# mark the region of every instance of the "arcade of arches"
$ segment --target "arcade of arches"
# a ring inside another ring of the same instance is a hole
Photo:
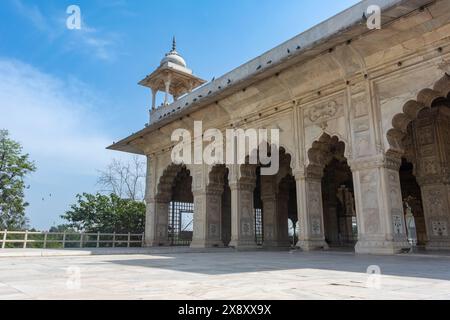
[[[359,23],[332,32],[319,25],[225,75],[198,88],[175,81],[165,83],[166,92],[176,92],[177,100],[150,111],[150,121],[145,128],[113,145],[110,149],[145,155],[148,163],[146,196],[147,210],[145,241],[147,246],[189,245],[195,248],[215,247],[254,248],[287,248],[295,246],[304,250],[321,250],[339,247],[352,248],[360,254],[395,254],[415,247],[425,250],[450,250],[450,1],[395,1],[387,0],[393,5],[382,10],[384,24],[381,29],[369,32]],[[280,140],[280,169],[274,176],[261,176],[261,165],[242,165],[172,164],[171,153],[175,144],[170,138],[175,129],[182,128],[194,133],[194,121],[202,121],[203,130],[215,128],[224,135],[227,129],[278,129]],[[161,65],[153,76],[177,72],[180,79],[182,75],[175,65],[182,61],[177,49]],[[361,6],[356,6],[331,19],[338,24],[361,17]],[[144,84],[151,86],[155,84],[150,76]],[[157,90],[164,89],[158,81]],[[184,71],[189,72],[183,59]]]
[[[279,150],[280,168],[277,174],[272,176],[260,176],[260,165],[223,165],[169,165],[158,180],[156,196],[148,201],[147,245],[155,246],[185,244],[194,247],[217,247],[254,248],[258,246],[269,248],[296,246],[308,250],[356,246],[356,251],[362,253],[391,253],[407,250],[413,245],[430,249],[450,249],[450,240],[447,227],[449,222],[449,196],[450,148],[447,142],[450,137],[450,103],[440,95],[427,102],[410,101],[404,106],[405,113],[400,113],[393,118],[393,128],[386,134],[391,147],[383,158],[377,158],[364,162],[352,159],[348,160],[347,144],[337,136],[324,133],[313,142],[306,155],[308,160],[304,170],[295,172],[292,155],[283,148]],[[173,210],[174,204],[186,205],[185,211],[192,211],[189,231],[183,230],[173,221],[184,221],[180,211]],[[421,93],[418,99],[424,99],[425,93]]]

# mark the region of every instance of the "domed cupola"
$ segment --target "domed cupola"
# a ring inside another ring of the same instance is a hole
[[[172,50],[166,54],[164,58],[162,59],[160,64],[161,66],[170,62],[183,67],[186,68],[187,66],[186,62],[185,61],[181,55],[176,51],[176,41],[175,36],[173,39]]]
[[[140,85],[150,88],[152,91],[152,110],[156,110],[156,96],[159,91],[165,92],[164,102],[163,105],[169,105],[169,95],[172,95],[174,101],[177,101],[179,97],[193,90],[206,82],[206,81],[195,76],[191,70],[187,68],[186,62],[180,54],[176,50],[176,41],[174,36],[172,46],[172,50],[166,54],[164,58],[161,60],[160,65],[155,71],[139,82]]]

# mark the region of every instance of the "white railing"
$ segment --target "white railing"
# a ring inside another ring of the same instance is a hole
[[[144,234],[133,234],[129,233],[125,234],[111,233],[86,233],[64,232],[42,232],[20,231],[12,231],[4,230],[0,232],[0,239],[1,249],[9,248],[8,244],[12,244],[14,248],[20,247],[25,249],[27,246],[32,244],[34,248],[87,248],[99,248],[106,247],[110,248],[121,247],[142,247],[144,242]]]

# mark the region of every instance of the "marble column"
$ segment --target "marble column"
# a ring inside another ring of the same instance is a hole
[[[149,247],[169,245],[168,232],[168,220],[169,212],[170,194],[168,185],[164,184],[160,184],[160,193],[157,188],[158,182],[156,171],[157,163],[157,159],[153,159],[149,156],[147,156],[146,185],[145,195],[146,209],[146,215],[144,239],[144,245]]]
[[[261,176],[261,197],[263,208],[263,224],[264,238],[263,247],[273,247],[277,246],[277,222],[276,218],[277,206],[276,185],[274,176]]]
[[[404,216],[399,174],[400,158],[379,155],[375,157],[361,159],[352,161],[350,165],[352,169],[355,195],[356,210],[358,225],[358,241],[355,248],[356,253],[365,254],[394,254],[410,248],[407,238]]]
[[[278,185],[276,182],[276,176],[261,176],[261,198],[263,205],[263,221],[264,239],[263,246],[268,248],[275,247],[290,247],[288,232],[288,190],[284,190],[280,193],[278,189]]]
[[[223,245],[222,237],[221,233],[222,207],[221,203],[222,199],[223,188],[217,187],[215,188],[209,187],[204,190],[196,190],[194,193],[194,226],[193,239],[190,247],[195,248],[222,247]]]
[[[299,172],[295,174],[297,198],[297,202],[299,226],[299,240],[296,246],[305,251],[309,251],[319,249],[328,249],[328,246],[325,240],[324,230],[322,197],[321,182],[321,175],[304,172]],[[317,171],[324,171],[321,168]]]
[[[256,182],[254,174],[246,173],[248,174],[241,174],[240,179],[230,179],[229,184],[231,191],[231,241],[229,246],[239,249],[252,248],[256,248],[255,229],[255,218],[253,198],[253,194]]]
[[[450,250],[450,244],[450,145],[448,142],[450,139],[450,109],[445,106],[437,106],[429,110],[422,112],[412,125],[413,141],[414,148],[416,151],[416,163],[415,170],[418,184],[420,185],[422,197],[427,236],[428,240],[426,246],[427,250]]]
[[[169,201],[151,199],[146,201],[146,212],[145,235],[145,246],[150,247],[160,246],[164,246],[169,245],[168,232]]]

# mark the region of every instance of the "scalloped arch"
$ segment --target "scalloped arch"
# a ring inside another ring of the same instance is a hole
[[[420,91],[417,96],[416,100],[410,100],[403,105],[402,112],[393,116],[392,123],[392,127],[386,134],[389,145],[388,152],[393,153],[402,154],[405,152],[401,142],[407,133],[408,127],[409,124],[418,117],[419,113],[424,109],[433,107],[439,104],[447,102],[450,97],[450,75],[446,74],[436,82],[432,89],[426,88]]]

